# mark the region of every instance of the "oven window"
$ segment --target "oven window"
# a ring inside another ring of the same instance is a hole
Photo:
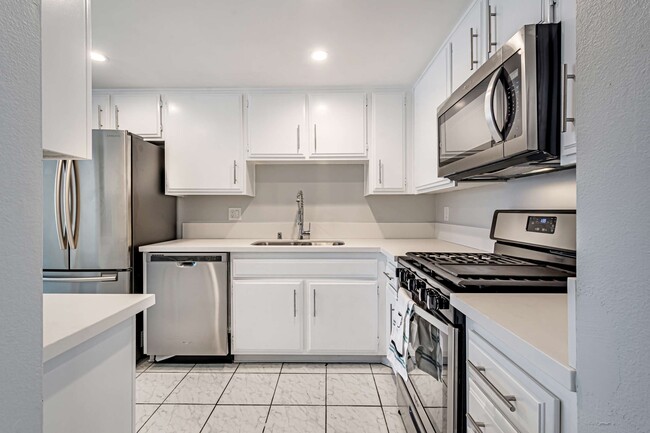
[[[427,321],[415,315],[411,321],[409,349],[407,359],[407,367],[409,380],[412,384],[417,396],[425,410],[426,414],[437,433],[447,432],[447,352],[448,340],[447,335],[441,332]]]

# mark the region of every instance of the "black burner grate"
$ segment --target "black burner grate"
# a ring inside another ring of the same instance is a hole
[[[411,252],[406,254],[417,259],[426,261],[434,265],[522,265],[531,265],[531,263],[515,258],[495,254],[483,253],[419,253]]]

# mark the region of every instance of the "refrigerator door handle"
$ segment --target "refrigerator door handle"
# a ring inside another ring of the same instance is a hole
[[[92,277],[42,277],[43,282],[79,283],[90,282],[114,282],[118,281],[118,274],[114,273],[106,274],[102,273],[100,276]]]
[[[64,194],[64,208],[66,228],[68,235],[68,240],[71,248],[76,249],[78,244],[79,226],[79,207],[80,207],[78,191],[78,179],[76,167],[76,161],[68,160],[68,169],[66,174]],[[72,204],[73,200],[75,208],[73,214]]]
[[[66,170],[66,161],[62,160],[58,160],[56,168],[54,186],[54,210],[55,222],[57,233],[57,238],[59,242],[59,246],[61,250],[65,250],[68,246],[67,233],[63,226],[64,222],[61,205],[61,192],[63,172]]]

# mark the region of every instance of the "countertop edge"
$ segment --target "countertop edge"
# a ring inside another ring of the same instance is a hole
[[[528,363],[533,365],[564,388],[572,392],[576,392],[576,370],[571,367],[560,362],[510,330],[495,322],[478,310],[452,294],[451,297],[451,304],[472,320],[485,329],[495,337],[513,349],[517,350]]]
[[[67,335],[43,347],[43,364],[67,351],[89,340],[124,321],[155,304],[155,295],[146,295],[146,297],[141,299],[136,302],[109,315],[88,326],[81,328],[75,332]]]

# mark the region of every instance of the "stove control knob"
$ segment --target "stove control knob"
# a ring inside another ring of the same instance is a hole
[[[448,299],[442,296],[438,296],[438,302],[437,300],[438,308],[436,309],[448,309],[450,308],[450,304]]]

